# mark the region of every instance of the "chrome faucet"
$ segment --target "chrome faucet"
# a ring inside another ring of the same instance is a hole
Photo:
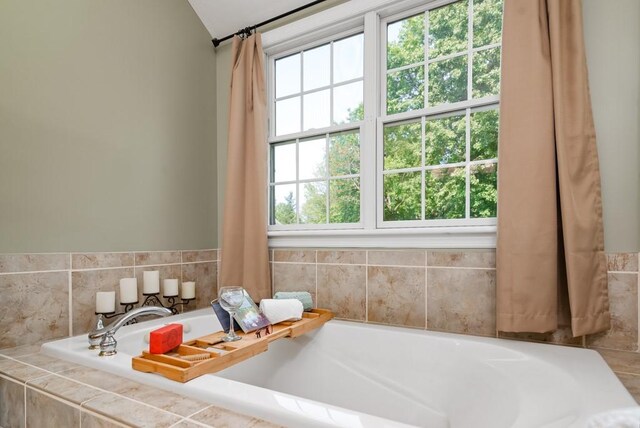
[[[90,345],[90,349],[94,349],[99,343],[100,351],[99,356],[109,356],[117,354],[117,342],[114,337],[118,329],[130,321],[140,316],[149,315],[155,315],[163,317],[172,315],[172,311],[166,308],[154,306],[146,306],[134,309],[124,314],[114,322],[107,326],[88,333],[88,338]]]

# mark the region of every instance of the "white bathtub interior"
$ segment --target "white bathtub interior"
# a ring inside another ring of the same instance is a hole
[[[176,320],[188,325],[185,340],[221,330],[211,310],[200,310],[188,314],[125,327],[116,335],[119,353],[116,357],[105,359],[86,349],[86,338],[82,336],[44,345],[43,351],[62,358],[134,378],[139,381],[200,398],[291,426],[307,421],[309,426],[398,426],[407,425],[437,427],[556,427],[583,426],[589,415],[616,408],[635,406],[635,402],[596,352],[589,350],[362,324],[333,320],[314,332],[295,339],[283,339],[270,343],[268,351],[214,375],[207,375],[181,385],[157,375],[135,372],[130,367],[130,359],[148,346],[144,340],[145,334],[159,325]]]

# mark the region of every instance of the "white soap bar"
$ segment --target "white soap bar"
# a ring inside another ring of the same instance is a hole
[[[296,321],[302,319],[303,305],[298,299],[263,299],[260,303],[260,310],[273,325],[283,321]]]

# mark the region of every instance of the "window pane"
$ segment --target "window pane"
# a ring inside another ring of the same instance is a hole
[[[421,14],[399,21],[392,23],[387,26],[387,70],[420,62],[424,60],[424,14]]]
[[[424,108],[424,67],[422,65],[411,68],[387,74],[387,113],[391,114]]]
[[[272,186],[272,192],[273,208],[271,224],[296,224],[296,184],[289,184],[287,185],[280,185]]]
[[[463,51],[467,49],[468,35],[468,2],[466,1],[460,1],[432,10],[428,12],[429,27],[429,35],[428,39],[429,47],[429,58],[435,58]]]
[[[473,5],[473,30],[474,34],[473,39],[473,47],[479,47],[490,44],[501,42],[502,20],[502,0],[474,0]]]
[[[272,147],[272,153],[273,165],[272,178],[273,182],[296,181],[296,147],[295,142],[291,143],[274,145]]]
[[[303,87],[305,92],[322,86],[326,86],[330,84],[330,75],[329,71],[330,63],[330,45],[328,44],[303,52]]]
[[[351,178],[347,179],[330,180],[329,209],[329,223],[356,223],[360,221],[360,187],[358,178]]]
[[[499,92],[500,76],[500,47],[493,48],[473,53],[473,98],[480,98],[491,95],[497,95]]]
[[[386,170],[416,167],[421,165],[421,148],[422,144],[421,135],[421,122],[412,123],[392,126],[385,126],[383,131],[384,137],[384,169]]]
[[[384,211],[383,217],[385,221],[412,220],[421,220],[421,172],[408,172],[408,173],[388,174],[384,176],[384,193],[383,197]]]
[[[326,182],[322,181],[323,182],[303,183],[300,184],[301,193],[300,202],[300,223],[305,224],[319,224],[326,223]]]
[[[294,94],[300,92],[300,54],[296,54],[275,61],[276,86],[275,93],[277,98]]]
[[[472,218],[485,218],[496,217],[497,211],[497,164],[494,163],[485,165],[475,165],[471,167],[470,184],[470,214]]]
[[[452,219],[465,217],[465,199],[466,185],[465,168],[447,168],[425,171],[425,219]]]
[[[299,143],[299,179],[301,180],[313,178],[322,178],[326,177],[326,168],[325,164],[326,160],[326,139],[323,137],[306,140],[301,140]]]
[[[354,36],[350,37],[334,42],[333,47],[333,75],[334,83],[339,83],[348,80],[363,77],[363,43],[364,37],[362,33]]]
[[[436,62],[429,64],[429,92],[428,97],[430,106],[462,101],[467,99],[467,56],[464,55],[446,60]]]
[[[330,140],[329,172],[330,176],[338,176],[354,174],[358,174],[360,170],[360,149],[359,134],[355,132],[344,132],[346,133],[332,134]]]
[[[276,102],[276,135],[283,135],[301,131],[300,130],[300,97],[295,97]]]
[[[334,88],[333,99],[333,113],[334,117],[333,122],[335,124],[339,124],[363,120],[363,84],[362,80],[357,82],[340,86]]]
[[[497,158],[499,113],[498,110],[482,111],[471,113],[471,160],[477,160]]]
[[[435,165],[462,162],[466,161],[466,116],[464,114],[444,118],[427,120],[425,124],[425,165]]]
[[[330,125],[330,89],[320,91],[305,95],[304,96],[304,125],[303,130],[324,128]]]

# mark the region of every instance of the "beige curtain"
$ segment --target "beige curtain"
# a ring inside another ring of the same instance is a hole
[[[225,194],[222,245],[221,286],[240,285],[246,289],[254,300],[270,297],[271,293],[267,231],[267,183],[266,102],[264,68],[264,57],[260,34],[255,34],[245,39],[234,37],[232,49],[232,74],[229,107],[229,121],[227,167]]]
[[[568,292],[571,326],[574,337],[606,330],[610,324],[608,305],[607,272],[604,251],[600,175],[587,76],[580,0],[504,0],[499,158],[497,270],[497,330],[512,332],[550,332],[558,327],[558,301]]]

